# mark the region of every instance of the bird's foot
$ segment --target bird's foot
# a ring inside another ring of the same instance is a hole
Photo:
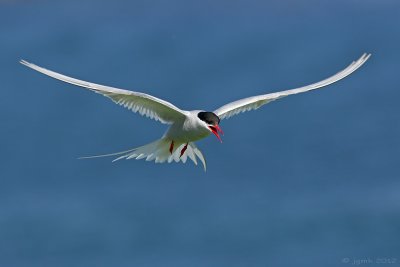
[[[187,148],[188,144],[187,142],[186,144],[182,149],[180,153],[180,157],[182,157],[182,156],[185,152]]]

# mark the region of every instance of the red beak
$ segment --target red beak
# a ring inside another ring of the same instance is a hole
[[[209,126],[209,127],[214,135],[218,138],[221,143],[222,143],[222,140],[219,134],[225,135],[224,134],[222,130],[219,126],[220,125],[212,125],[214,126]]]

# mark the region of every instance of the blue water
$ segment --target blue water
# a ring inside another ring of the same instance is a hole
[[[106,1],[24,1],[2,0],[0,4],[0,66],[1,72],[0,125],[0,266],[256,266],[341,266],[361,264],[369,266],[396,266],[400,264],[400,138],[400,78],[400,38],[399,1],[342,0],[332,1]],[[223,145],[213,136],[198,143],[208,162],[208,172],[191,164],[156,164],[143,161],[122,161],[111,164],[110,159],[76,160],[78,156],[118,151],[145,144],[160,137],[166,126],[134,114],[93,93],[50,79],[17,63],[21,58],[72,76],[98,83],[146,92],[170,101],[181,108],[213,110],[229,101],[244,97],[296,87],[315,82],[335,73],[360,56],[364,51],[374,54],[362,68],[350,77],[323,90],[286,98],[272,103],[255,112],[244,114],[222,122],[221,126],[225,133]]]

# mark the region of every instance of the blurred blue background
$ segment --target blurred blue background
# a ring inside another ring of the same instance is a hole
[[[337,266],[346,266],[368,258],[373,261],[368,266],[379,265],[379,259],[394,260],[400,265],[400,180],[399,157],[400,147],[399,100],[400,38],[399,1],[346,0],[330,1],[181,1],[177,0],[125,1],[25,1],[1,0],[0,4],[1,136],[0,175],[0,266]],[[222,122],[225,133],[223,145],[213,136],[197,143],[208,161],[208,172],[191,164],[157,164],[134,160],[111,163],[111,159],[77,160],[78,156],[119,151],[145,144],[160,137],[167,127],[134,114],[91,92],[48,78],[19,64],[21,58],[71,76],[102,84],[146,92],[167,100],[184,109],[199,109],[213,110],[226,103],[244,97],[296,87],[316,82],[337,72],[359,57],[363,52],[373,53],[371,59],[358,71],[346,79],[323,90],[290,97],[272,103],[255,112],[244,114]]]

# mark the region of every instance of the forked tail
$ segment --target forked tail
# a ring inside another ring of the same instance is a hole
[[[193,142],[188,143],[186,150],[184,148],[187,143],[174,143],[171,145],[172,140],[170,140],[164,137],[146,145],[136,148],[120,152],[102,155],[86,157],[81,157],[80,159],[96,158],[100,157],[115,156],[119,156],[112,162],[122,159],[146,159],[146,161],[150,161],[154,160],[156,164],[157,163],[162,163],[166,162],[170,163],[173,161],[177,162],[181,161],[186,164],[187,158],[190,158],[197,166],[197,157],[202,162],[205,172],[206,170],[206,162],[204,157],[201,152]],[[182,150],[184,153],[181,155]]]

